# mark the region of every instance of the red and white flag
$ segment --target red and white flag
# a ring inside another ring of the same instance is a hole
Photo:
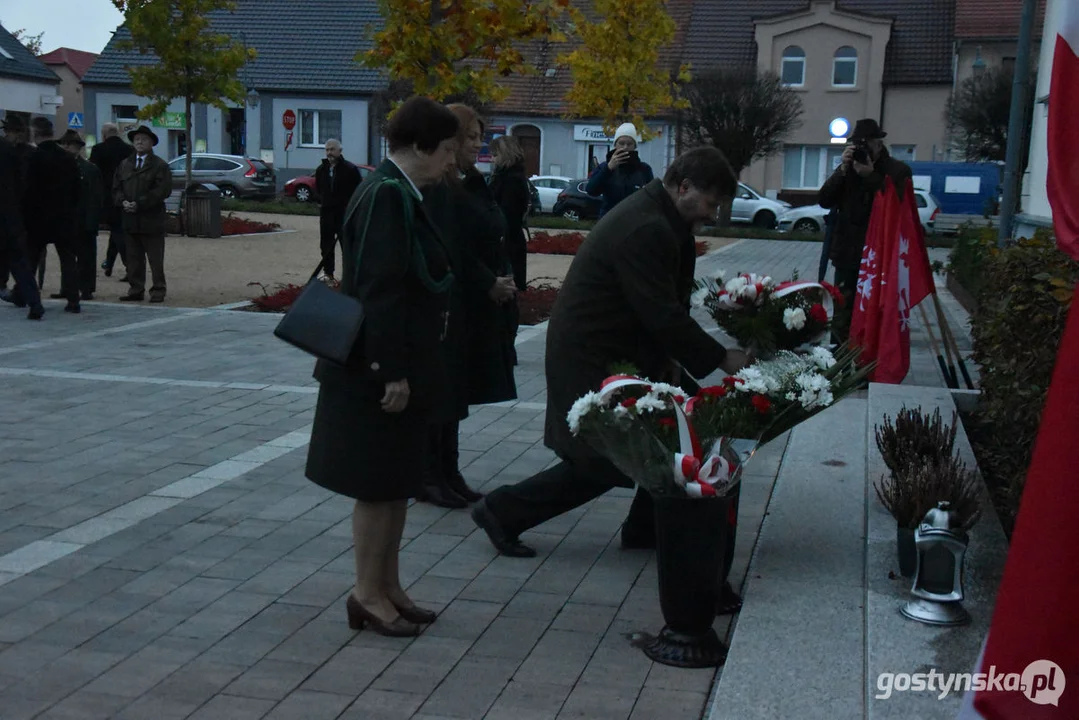
[[[1079,259],[1079,127],[1076,123],[1079,116],[1079,3],[1075,0],[1061,0],[1060,17],[1053,61],[1048,112],[1048,134],[1047,196],[1052,209],[1055,233],[1060,248],[1075,259]]]
[[[866,238],[855,297],[850,335],[850,343],[861,348],[860,362],[866,363],[876,360],[877,365],[869,379],[875,382],[898,384],[906,377],[910,362],[910,315],[913,308],[935,290],[925,244],[924,233],[914,200],[913,182],[907,179],[901,200],[891,178],[887,178],[883,189],[876,195]]]
[[[975,693],[974,708],[985,720],[1074,720],[1079,717],[1079,525],[1074,518],[1079,504],[1079,352],[1079,290],[1077,286],[1057,357],[994,611],[980,668],[981,673],[1018,674],[1022,680],[1019,692],[993,688]],[[1075,124],[1079,113],[1079,0],[1062,0],[1049,106],[1049,168],[1047,186],[1059,248],[1079,260],[1079,130]]]

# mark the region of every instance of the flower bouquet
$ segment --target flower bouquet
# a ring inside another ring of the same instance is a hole
[[[767,355],[784,350],[792,351],[805,346],[826,343],[830,334],[834,305],[842,305],[844,299],[838,289],[827,283],[801,282],[797,278],[778,284],[770,277],[753,274],[742,274],[725,282],[722,273],[715,277],[696,281],[696,289],[691,298],[691,304],[708,310],[717,324],[743,347]]]

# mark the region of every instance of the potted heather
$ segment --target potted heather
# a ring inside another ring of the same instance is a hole
[[[905,578],[914,576],[917,559],[914,532],[922,518],[941,501],[948,501],[954,514],[955,529],[966,532],[980,517],[977,478],[953,453],[958,418],[954,411],[951,425],[944,424],[938,408],[931,416],[922,413],[920,407],[912,410],[903,407],[894,420],[885,415],[883,425],[875,427],[876,443],[889,473],[873,485],[878,498],[897,522],[897,553],[901,573]]]

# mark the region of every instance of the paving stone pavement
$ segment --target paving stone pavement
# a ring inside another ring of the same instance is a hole
[[[401,557],[403,578],[414,600],[442,611],[441,618],[417,639],[393,639],[347,629],[343,603],[352,582],[350,503],[305,481],[303,467],[317,390],[310,358],[271,337],[278,316],[229,311],[116,306],[89,302],[80,316],[67,315],[53,302],[43,323],[26,322],[23,311],[0,307],[0,518],[0,719],[120,718],[277,719],[485,718],[491,720],[700,718],[717,674],[710,670],[679,670],[652,663],[629,644],[628,633],[662,628],[652,553],[619,549],[617,532],[633,497],[630,491],[614,491],[525,535],[541,551],[536,559],[499,558],[465,513],[414,504],[409,511]],[[518,402],[476,408],[461,427],[462,466],[470,483],[487,490],[528,477],[556,459],[542,444],[544,393],[542,328],[519,337]],[[785,436],[761,450],[746,471],[733,579],[741,585],[786,447]],[[784,267],[815,265],[816,245],[745,240],[701,261],[701,271],[749,263],[780,276]],[[730,630],[728,619],[715,625],[721,636]]]

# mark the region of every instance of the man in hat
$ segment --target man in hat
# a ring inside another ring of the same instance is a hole
[[[19,307],[30,307],[28,319],[40,320],[44,313],[37,286],[26,255],[25,246],[25,228],[23,220],[22,195],[24,184],[24,174],[21,154],[12,136],[18,137],[17,133],[12,131],[12,122],[4,121],[5,137],[0,138],[0,263],[4,267],[4,281],[9,269],[16,282],[16,290],[10,291],[0,288],[0,299],[14,304]]]
[[[115,172],[122,162],[134,152],[133,147],[122,139],[118,125],[114,123],[106,123],[101,126],[102,141],[94,146],[90,154],[90,160],[99,170],[102,183],[102,210],[110,231],[109,242],[102,268],[105,272],[106,277],[111,276],[116,259],[118,258],[126,269],[126,245],[124,237],[122,212],[120,207],[114,204],[112,191]]]
[[[844,150],[840,165],[819,191],[819,204],[826,209],[834,210],[836,214],[832,228],[829,256],[835,269],[835,284],[843,294],[846,301],[838,319],[835,337],[841,341],[847,338],[863,250],[875,196],[884,186],[886,178],[890,177],[901,193],[906,180],[912,177],[912,171],[906,164],[891,157],[882,141],[887,135],[874,119],[862,119],[857,122]]]
[[[78,165],[74,157],[63,149],[53,137],[53,124],[48,118],[38,117],[31,122],[37,147],[28,158],[23,205],[28,241],[29,261],[35,273],[48,245],[54,245],[60,261],[61,273],[61,291],[58,296],[67,300],[65,312],[81,313],[78,286],[78,269],[74,246],[77,220],[77,210],[81,189],[81,181]]]
[[[83,157],[83,149],[86,144],[82,137],[74,130],[69,129],[60,139],[60,145],[75,157],[80,171],[81,189],[77,211],[77,225],[73,241],[78,267],[78,288],[82,300],[92,300],[96,287],[96,265],[97,237],[101,212],[102,177],[97,167]]]
[[[586,186],[586,191],[589,195],[603,198],[599,217],[602,217],[624,199],[646,185],[654,179],[653,171],[650,166],[640,160],[637,149],[640,139],[633,123],[623,123],[615,132],[614,148],[608,153],[606,161],[600,164],[591,175]]]
[[[146,264],[148,260],[151,269],[152,283],[150,290],[150,302],[164,302],[166,291],[164,260],[166,209],[165,202],[172,192],[172,176],[167,163],[153,153],[152,148],[159,142],[156,134],[146,125],[127,133],[136,151],[117,168],[113,183],[113,197],[115,204],[121,208],[127,244],[127,266],[130,291],[119,299],[123,301],[141,301],[145,298]]]

